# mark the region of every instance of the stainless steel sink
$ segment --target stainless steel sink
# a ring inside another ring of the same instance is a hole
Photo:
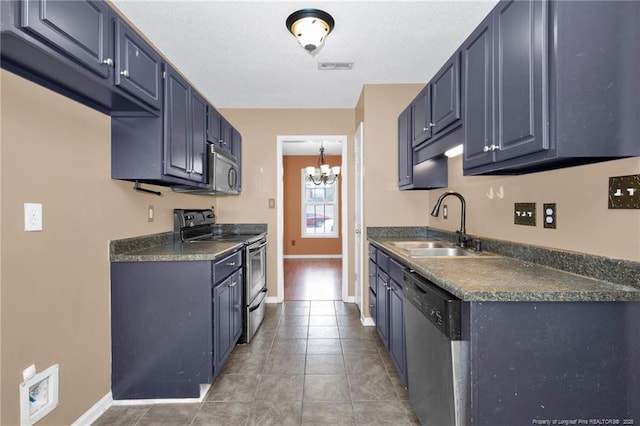
[[[418,249],[446,248],[447,246],[441,242],[437,241],[396,241],[391,243],[393,245],[398,248],[407,250]]]
[[[449,257],[472,256],[482,256],[482,253],[478,253],[473,251],[460,248],[452,247],[447,248],[443,247],[444,248],[410,248],[406,250],[411,257]]]

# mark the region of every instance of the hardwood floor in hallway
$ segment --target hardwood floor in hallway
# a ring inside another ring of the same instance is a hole
[[[284,259],[284,300],[304,300],[308,301],[331,300],[342,300],[342,259],[330,259],[322,258],[320,259]]]

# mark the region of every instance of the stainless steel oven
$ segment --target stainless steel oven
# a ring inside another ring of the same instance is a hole
[[[256,332],[258,327],[264,318],[265,312],[265,300],[267,295],[266,280],[266,238],[263,237],[258,240],[250,243],[245,247],[245,270],[246,274],[245,279],[245,325],[241,342],[246,343],[250,341]]]
[[[240,343],[248,343],[255,334],[264,317],[267,292],[266,275],[266,225],[264,230],[250,232],[238,230],[238,225],[230,226],[236,230],[230,232],[227,225],[215,225],[215,215],[213,209],[192,209],[188,210],[174,209],[174,231],[179,233],[181,241],[189,243],[220,241],[235,241],[244,243],[243,252],[243,332],[240,339]]]

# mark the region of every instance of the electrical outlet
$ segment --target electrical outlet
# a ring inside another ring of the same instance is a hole
[[[536,226],[536,203],[514,203],[514,224],[519,225]]]
[[[275,199],[273,198],[269,198],[268,202],[268,206],[270,209],[274,209],[275,207]]]
[[[608,208],[611,209],[640,209],[640,174],[633,175],[612,177],[609,178],[609,185]]]
[[[149,205],[148,208],[148,222],[153,222],[154,220],[154,207],[153,205]]]
[[[43,227],[42,208],[42,204],[38,203],[24,203],[24,230],[28,232],[37,231],[42,231]]]
[[[543,224],[544,228],[552,229],[556,229],[557,215],[557,208],[555,203],[544,203],[543,206]]]

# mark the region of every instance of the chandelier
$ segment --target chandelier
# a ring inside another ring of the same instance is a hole
[[[340,166],[334,166],[332,167],[327,164],[324,157],[324,148],[321,144],[320,150],[319,161],[318,159],[319,168],[312,166],[305,167],[308,180],[316,185],[325,184],[333,184],[337,179],[340,172]]]

